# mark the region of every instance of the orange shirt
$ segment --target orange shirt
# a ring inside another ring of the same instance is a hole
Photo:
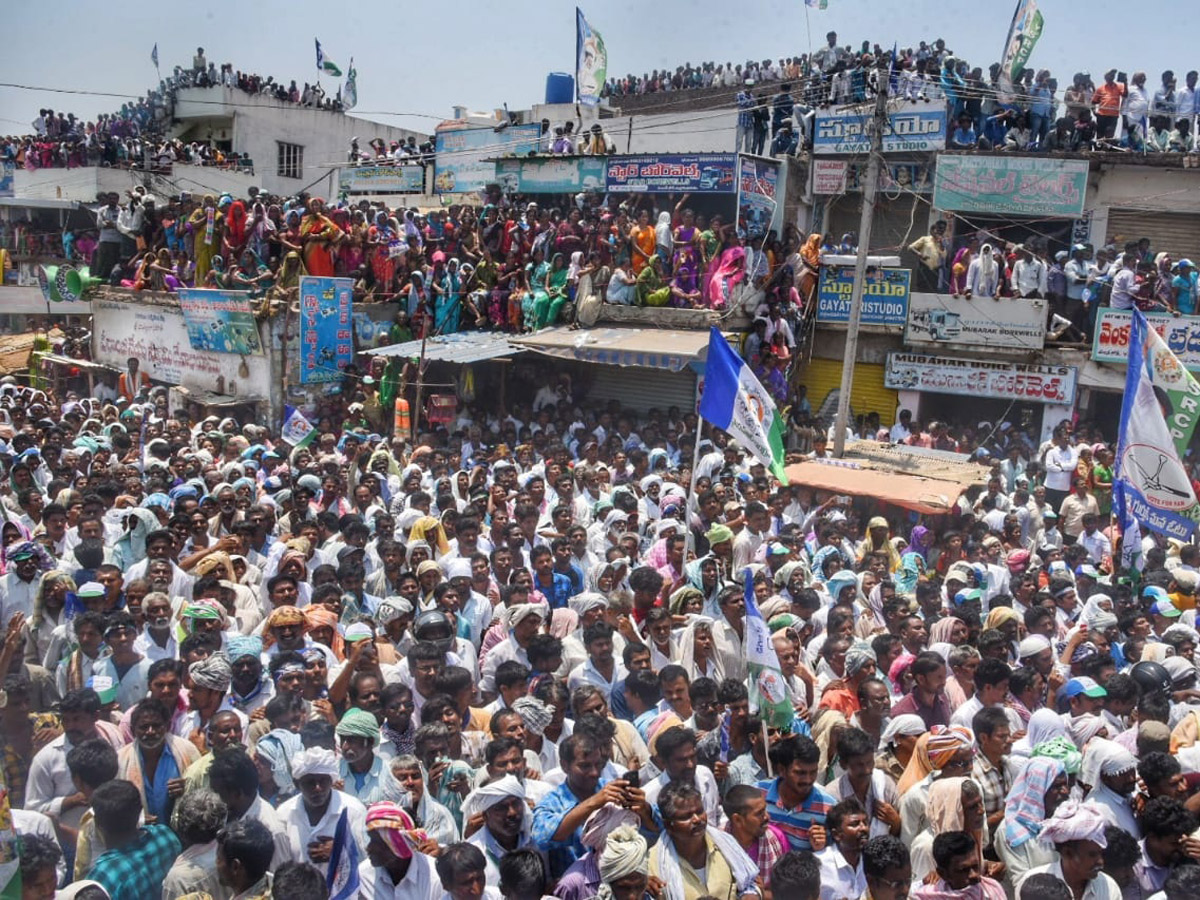
[[[635,225],[630,232],[631,241],[644,253],[645,257],[632,253],[632,267],[635,273],[639,273],[646,265],[648,260],[656,251],[656,232],[654,226],[649,224],[644,227]]]
[[[1121,101],[1126,92],[1125,84],[1115,83],[1105,83],[1098,87],[1093,94],[1092,101],[1096,108],[1096,115],[1115,116],[1120,113]]]

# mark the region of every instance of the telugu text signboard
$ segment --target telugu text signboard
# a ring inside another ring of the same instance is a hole
[[[897,390],[923,391],[1047,404],[1068,405],[1074,402],[1077,380],[1076,367],[959,359],[893,352],[888,355],[885,371],[885,386]]]
[[[424,194],[425,167],[416,164],[393,166],[356,166],[339,169],[339,193],[345,194],[364,193],[374,194],[397,193]]]
[[[915,293],[910,296],[904,341],[908,344],[928,344],[1041,350],[1045,340],[1046,309],[1044,301],[1017,299],[998,302],[952,296],[947,294]]]
[[[1200,373],[1200,316],[1178,316],[1154,313],[1145,315],[1149,324],[1163,339],[1187,370]],[[1092,359],[1099,362],[1127,364],[1129,355],[1129,345],[1132,329],[1132,312],[1103,308],[1099,310],[1093,341]]]
[[[945,105],[908,102],[889,114],[889,125],[883,137],[883,153],[900,153],[935,152],[946,146],[947,118]],[[813,133],[813,154],[864,154],[870,152],[870,138],[868,125],[873,116],[874,103],[854,108],[838,108],[817,111]]]
[[[737,190],[737,155],[732,153],[712,153],[708,154],[676,155],[612,156],[607,159],[606,183],[607,190],[617,192],[734,194]]]
[[[938,155],[935,174],[933,206],[940,210],[982,213],[998,215],[1011,214],[1033,216],[1076,218],[1082,217],[1088,181],[1089,164],[1087,160],[1061,159],[1046,157],[1028,157],[946,154]]]
[[[860,324],[867,325],[904,327],[907,319],[911,274],[909,269],[889,268],[868,269],[864,286]],[[818,292],[817,322],[825,324],[849,324],[850,304],[855,271],[850,267],[822,266]]]

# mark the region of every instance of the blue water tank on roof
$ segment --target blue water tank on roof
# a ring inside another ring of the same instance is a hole
[[[546,104],[573,104],[575,97],[574,78],[571,74],[551,72],[546,77],[545,100]]]

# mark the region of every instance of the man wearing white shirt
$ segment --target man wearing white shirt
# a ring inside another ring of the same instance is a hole
[[[827,814],[825,824],[829,837],[829,846],[815,854],[821,868],[820,900],[845,900],[867,896],[867,885],[863,868],[862,851],[868,839],[870,825],[864,809],[856,798],[847,798],[834,805]]]
[[[1122,105],[1122,113],[1125,131],[1129,136],[1133,149],[1140,149],[1145,137],[1145,123],[1150,110],[1151,98],[1145,86],[1146,76],[1145,72],[1134,72]]]
[[[645,799],[652,809],[656,809],[659,793],[669,782],[682,781],[693,783],[701,795],[710,826],[724,829],[726,821],[719,790],[713,772],[707,767],[696,763],[696,735],[692,730],[681,726],[674,726],[665,730],[657,739],[656,752],[663,762],[664,771],[645,786]]]
[[[606,702],[611,702],[613,686],[629,674],[620,660],[615,659],[613,648],[614,627],[604,621],[598,621],[588,626],[584,631],[583,637],[588,659],[573,669],[568,676],[568,687],[573,692],[582,685],[593,685],[603,692]]]
[[[1064,424],[1055,429],[1052,446],[1045,452],[1044,462],[1047,474],[1044,483],[1046,490],[1046,500],[1053,510],[1057,510],[1071,490],[1073,477],[1079,460],[1078,451],[1070,444],[1068,431]]]
[[[365,824],[366,810],[362,803],[348,794],[333,788],[333,780],[340,775],[337,759],[333,751],[317,746],[297,753],[291,763],[291,771],[300,793],[282,804],[276,812],[290,845],[290,859],[313,864],[325,876],[327,871],[338,821],[344,810],[347,814],[348,833],[357,844],[361,856],[366,856],[367,842]]]
[[[906,409],[900,409],[898,416],[898,420],[892,427],[889,434],[890,440],[894,443],[902,443],[907,441],[911,435],[911,424],[912,414],[910,410]]]
[[[1112,556],[1112,543],[1098,528],[1098,516],[1092,513],[1085,513],[1082,518],[1083,530],[1077,538],[1077,543],[1088,551],[1088,560],[1095,565],[1099,565],[1108,557]]]
[[[1018,297],[1026,299],[1040,299],[1046,295],[1047,285],[1047,267],[1043,261],[1035,257],[1031,250],[1022,244],[1016,248],[1018,258],[1013,267],[1012,274],[1013,287]]]

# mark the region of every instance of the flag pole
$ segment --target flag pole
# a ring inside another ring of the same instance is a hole
[[[686,541],[685,550],[685,560],[688,553],[696,555],[697,545],[690,523],[691,510],[695,495],[695,486],[697,479],[697,469],[700,456],[699,450],[705,421],[697,415],[697,427],[694,442],[693,455],[687,495],[685,503],[684,517]]]
[[[774,779],[773,768],[769,756],[770,747],[766,719],[760,715],[760,721],[762,733],[764,750],[764,757],[769,778]]]

